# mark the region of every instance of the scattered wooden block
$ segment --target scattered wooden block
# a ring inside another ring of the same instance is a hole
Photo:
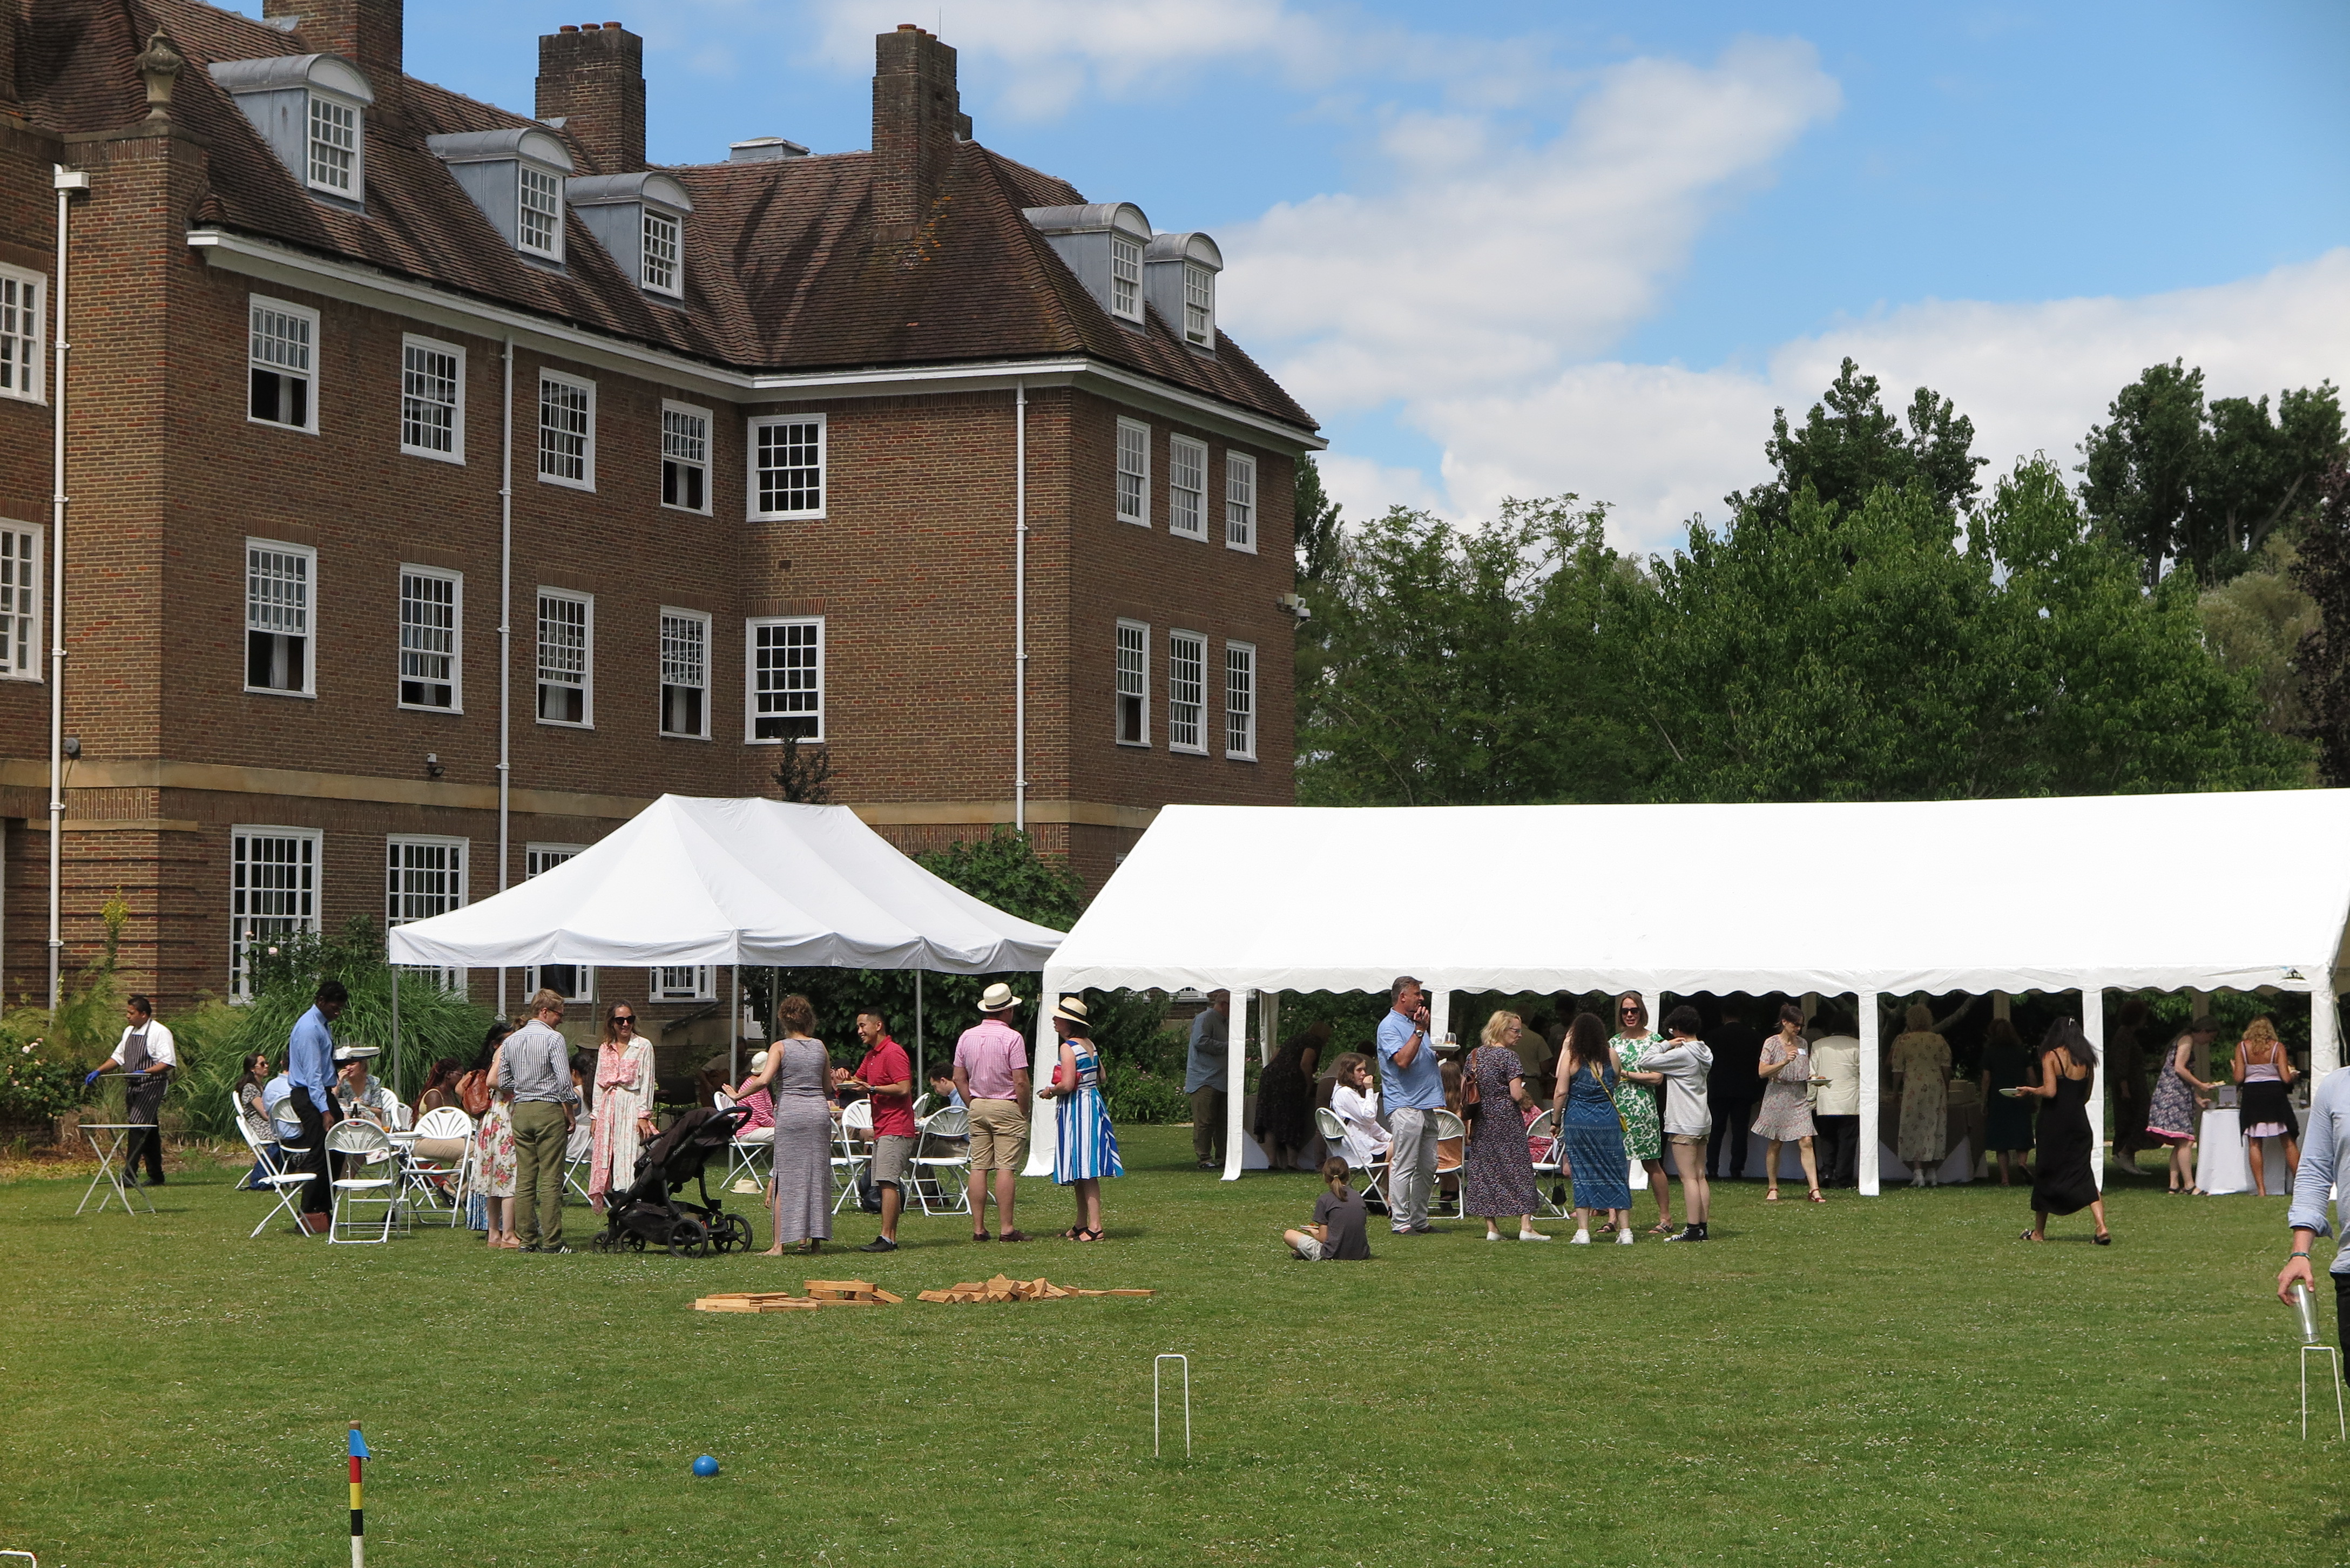
[[[876,1287],[871,1293],[874,1299],[882,1303],[892,1305],[902,1304],[903,1297]]]

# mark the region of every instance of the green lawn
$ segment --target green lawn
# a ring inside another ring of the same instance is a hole
[[[1765,1207],[1758,1185],[1720,1189],[1711,1246],[1488,1246],[1473,1220],[1407,1241],[1376,1228],[1367,1265],[1287,1262],[1275,1233],[1306,1214],[1314,1179],[1258,1176],[1229,1187],[1190,1169],[1187,1130],[1138,1127],[1123,1134],[1132,1176],[1108,1185],[1109,1243],[972,1247],[964,1219],[910,1220],[899,1254],[799,1260],[491,1256],[462,1231],[427,1231],[381,1248],[330,1248],[282,1231],[247,1241],[258,1202],[218,1176],[172,1179],[155,1219],[72,1218],[81,1180],[0,1185],[0,1547],[36,1550],[46,1566],[346,1563],[343,1427],[366,1423],[371,1563],[983,1565],[1022,1563],[2334,1563],[2350,1557],[2341,1446],[2298,1439],[2290,1317],[2269,1284],[2283,1251],[2282,1199],[2174,1198],[2135,1185],[2114,1197],[2115,1247],[2090,1247],[2085,1214],[2027,1248],[2022,1195],[1983,1186]],[[727,1317],[690,1311],[695,1294],[858,1274],[906,1294],[1003,1271],[1088,1286],[1153,1286],[1157,1298]],[[1169,1349],[1192,1357],[1196,1451],[1151,1457],[1149,1363]],[[1069,1223],[1058,1190],[1024,1181],[1021,1220],[1037,1232]],[[697,1482],[687,1465],[707,1450],[725,1473]],[[840,1236],[861,1243],[871,1221],[847,1215]]]

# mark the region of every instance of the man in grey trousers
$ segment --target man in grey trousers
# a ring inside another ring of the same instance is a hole
[[[1428,1206],[1435,1174],[1437,1136],[1436,1113],[1445,1106],[1443,1084],[1436,1053],[1429,1038],[1430,1012],[1419,981],[1400,976],[1391,987],[1391,1008],[1376,1031],[1382,1099],[1391,1135],[1389,1197],[1391,1230],[1397,1234],[1429,1232]]]
[[[494,1086],[513,1090],[511,1118],[517,1158],[515,1228],[524,1252],[568,1253],[573,1250],[564,1244],[562,1213],[564,1158],[570,1133],[577,1116],[581,1099],[571,1077],[569,1045],[555,1026],[562,1021],[566,1006],[559,993],[544,988],[532,997],[533,1020],[504,1040]]]

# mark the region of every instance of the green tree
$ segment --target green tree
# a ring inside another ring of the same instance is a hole
[[[1326,495],[1315,460],[1310,455],[1300,456],[1295,472],[1294,506],[1296,571],[1300,584],[1317,583],[1328,576],[1336,566],[1343,543],[1339,504]]]
[[[1724,497],[1732,514],[1776,525],[1789,522],[1797,497],[1808,488],[1833,513],[1855,512],[1883,486],[1898,491],[1921,482],[1947,515],[1970,509],[1980,490],[1974,473],[1987,460],[1972,455],[1973,428],[1970,420],[1956,412],[1951,401],[1922,387],[1916,389],[1904,420],[1883,407],[1879,382],[1846,357],[1835,381],[1811,410],[1801,430],[1790,428],[1784,407],[1774,410],[1773,433],[1764,449],[1776,474],[1766,483]]]
[[[2317,623],[2301,638],[2296,658],[2303,699],[2308,716],[2303,732],[2316,744],[2320,777],[2330,786],[2350,785],[2350,468],[2338,463],[2314,485],[2318,503],[2304,528],[2292,577],[2316,607]]]
[[[1605,510],[1565,496],[1542,502],[1505,502],[1501,517],[1482,528],[1460,528],[1425,513],[1400,508],[1349,532],[1342,556],[1313,598],[1326,662],[1299,690],[1300,800],[1317,805],[1476,804],[1620,798],[1645,763],[1639,720],[1625,704],[1621,639],[1610,636],[1611,587],[1638,571],[1605,542]]]
[[[2293,543],[2273,534],[2264,543],[2252,567],[2224,584],[2205,589],[2199,597],[2207,644],[2224,668],[2248,679],[2262,707],[2263,726],[2278,735],[2299,736],[2306,733],[2310,715],[2303,695],[2297,655],[2302,639],[2319,624],[2315,603],[2296,586],[2292,574],[2299,556]]]
[[[2150,367],[2111,401],[2106,423],[2093,425],[2081,445],[2082,504],[2096,525],[2126,546],[2139,558],[2143,581],[2150,585],[2177,565],[2188,568],[2205,587],[2224,582],[2251,568],[2272,534],[2292,538],[2314,507],[2317,477],[2343,457],[2345,426],[2337,391],[2330,383],[2281,393],[2272,416],[2268,396],[2206,400],[2204,372],[2176,361]]]

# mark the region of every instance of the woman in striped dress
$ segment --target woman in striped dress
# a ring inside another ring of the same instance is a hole
[[[1054,1178],[1057,1184],[1075,1187],[1077,1224],[1062,1233],[1064,1239],[1090,1242],[1103,1240],[1101,1179],[1123,1175],[1116,1137],[1102,1093],[1100,1064],[1092,1042],[1087,1008],[1079,996],[1065,996],[1052,1016],[1059,1041],[1059,1064],[1041,1096],[1058,1099]]]

